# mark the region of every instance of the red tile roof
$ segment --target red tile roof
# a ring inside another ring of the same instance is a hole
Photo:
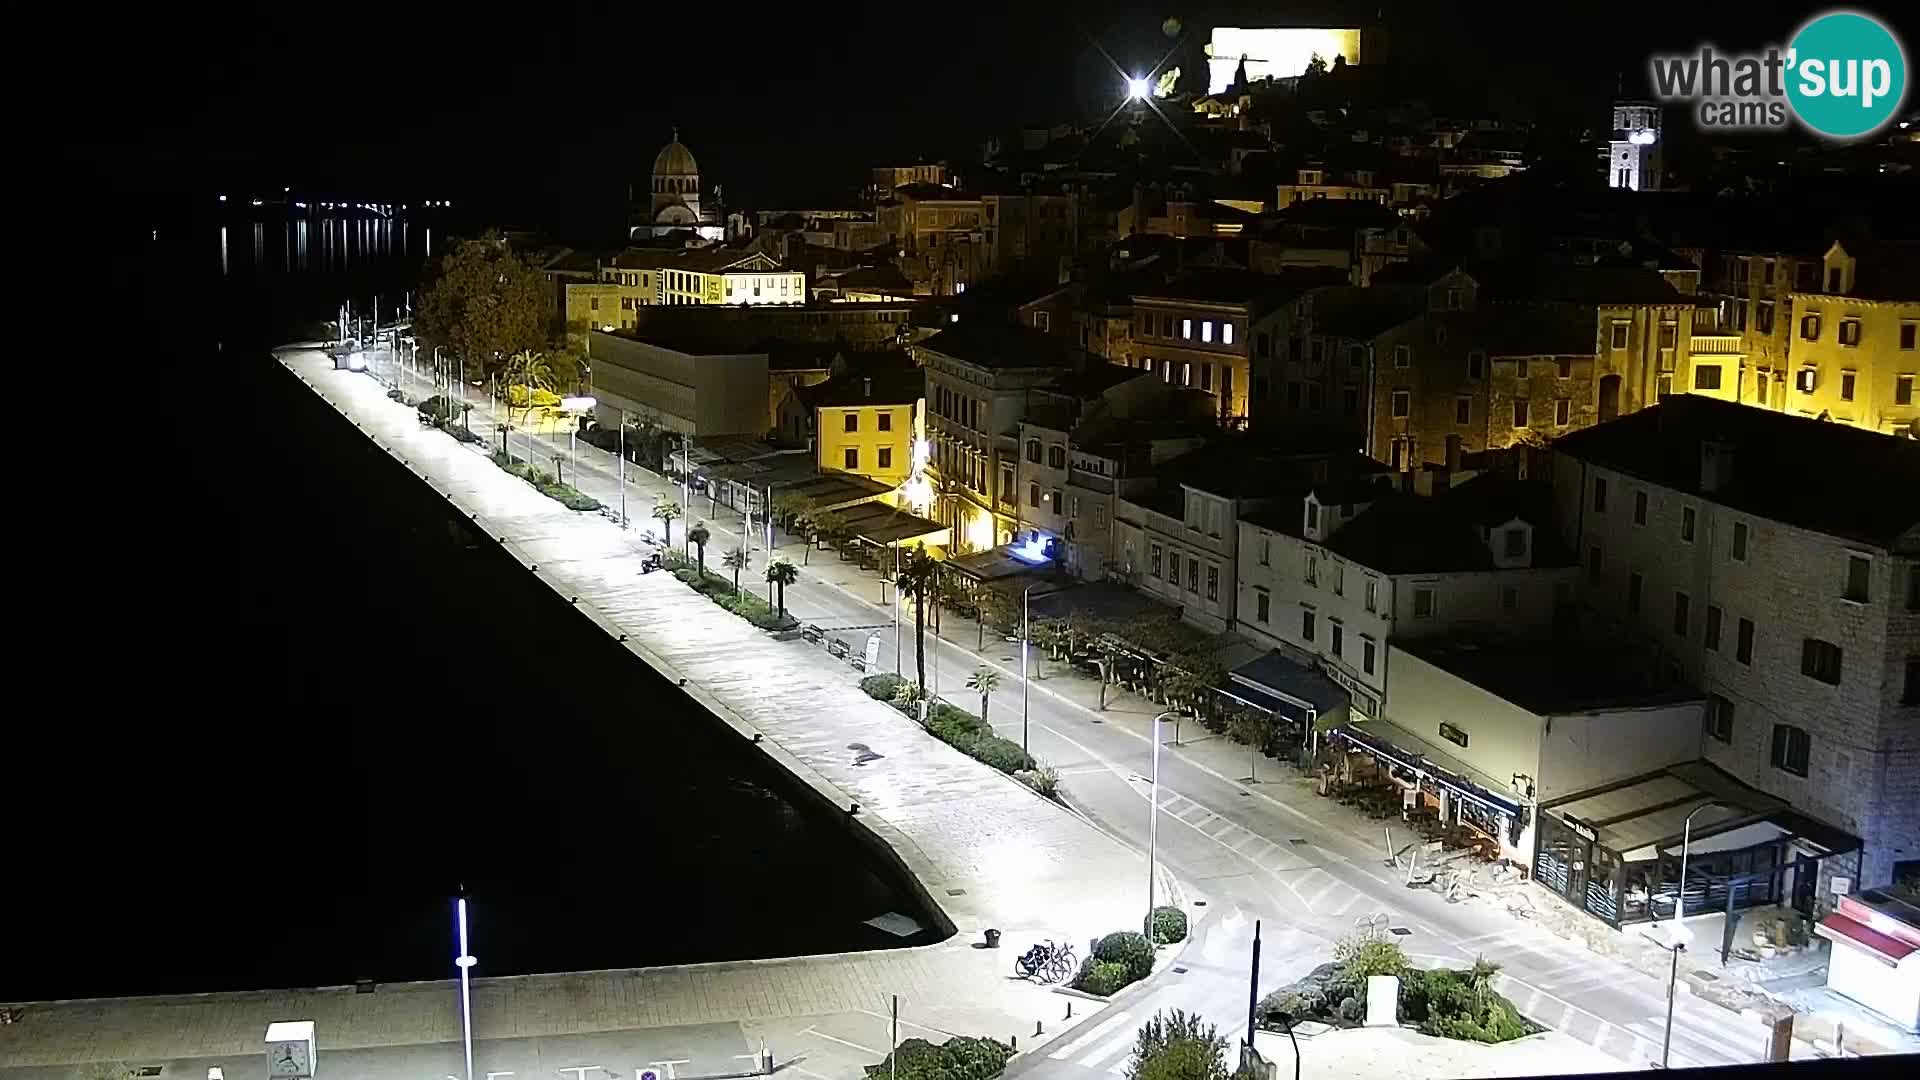
[[[1920,947],[1882,933],[1843,914],[1833,913],[1823,918],[1816,928],[1820,935],[1833,940],[1845,939],[1875,954],[1890,965],[1897,963]]]

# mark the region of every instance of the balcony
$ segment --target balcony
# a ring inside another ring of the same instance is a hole
[[[1711,334],[1694,334],[1690,336],[1690,351],[1696,355],[1736,355],[1744,353],[1743,340],[1741,334],[1713,333]]]

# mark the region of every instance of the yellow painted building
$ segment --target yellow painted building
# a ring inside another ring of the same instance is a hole
[[[800,305],[807,302],[807,285],[805,272],[784,269],[779,262],[764,253],[714,249],[659,249],[631,248],[599,266],[599,284],[618,286],[623,305]]]
[[[915,441],[924,439],[924,376],[917,368],[876,373],[843,375],[799,391],[814,411],[816,461],[820,470],[855,474],[897,488],[913,474]]]
[[[1895,274],[1913,275],[1904,265],[1853,254],[1838,241],[1826,252],[1818,289],[1792,293],[1791,349],[1784,380],[1776,390],[1783,395],[1783,411],[1826,419],[1884,433],[1920,436],[1920,315],[1920,290],[1912,280],[1896,280]]]

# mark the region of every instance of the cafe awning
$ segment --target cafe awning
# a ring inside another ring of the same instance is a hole
[[[1787,839],[1806,839],[1829,854],[1855,850],[1859,839],[1797,812],[1781,800],[1746,786],[1706,761],[1690,761],[1564,796],[1543,804],[1542,809],[1560,818],[1577,821],[1594,832],[1596,841],[1630,863],[1677,853],[1684,839],[1693,854],[1742,850]]]
[[[1498,790],[1491,779],[1478,777],[1474,770],[1411,732],[1385,720],[1368,720],[1363,723],[1351,723],[1333,730],[1329,734],[1400,768],[1419,774],[1425,781],[1498,814],[1515,818],[1521,817],[1522,805],[1515,798]]]
[[[1271,652],[1231,669],[1231,684],[1222,691],[1246,699],[1251,703],[1298,722],[1307,723],[1330,717],[1337,720],[1343,717],[1349,698],[1344,689],[1319,672],[1293,661],[1276,651]]]

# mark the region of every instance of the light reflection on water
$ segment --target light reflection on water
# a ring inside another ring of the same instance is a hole
[[[396,263],[417,263],[433,254],[433,228],[425,225],[417,233],[406,218],[395,219],[342,213],[320,214],[278,222],[252,222],[250,249],[233,250],[229,224],[217,224],[219,273],[224,278],[264,273],[279,274],[354,272]]]

